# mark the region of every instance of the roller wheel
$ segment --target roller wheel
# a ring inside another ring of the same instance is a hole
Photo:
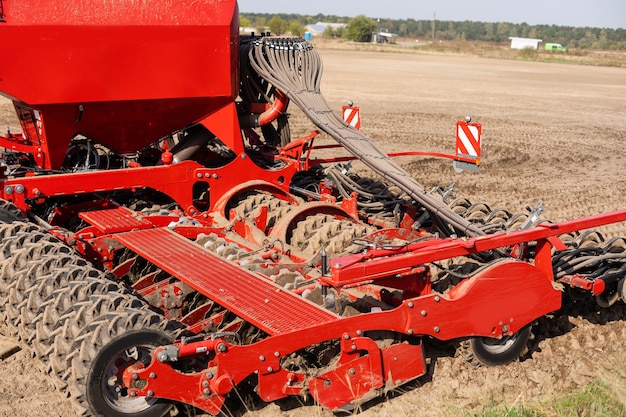
[[[138,417],[161,417],[170,410],[172,404],[156,399],[148,399],[144,397],[131,397],[127,395],[127,387],[123,387],[122,376],[125,369],[139,361],[148,366],[151,361],[155,347],[168,344],[172,342],[171,338],[164,333],[152,330],[139,330],[129,332],[115,338],[103,347],[94,359],[87,378],[87,398],[92,409],[99,415],[115,417],[127,417],[131,415]]]
[[[620,292],[611,290],[607,290],[602,293],[596,296],[595,299],[598,305],[603,308],[609,308],[615,304],[620,298]],[[623,287],[623,282],[622,285]]]
[[[475,365],[497,366],[507,364],[519,358],[524,352],[531,334],[531,327],[529,325],[511,336],[504,337],[501,339],[496,339],[484,337],[478,337],[470,339],[467,346],[468,352],[464,353],[469,362]]]
[[[299,249],[302,253],[309,254],[314,254],[324,246],[330,255],[337,255],[346,253],[355,253],[362,249],[362,247],[353,243],[354,239],[361,238],[375,229],[373,227],[356,223],[343,219],[338,219],[333,216],[325,214],[318,214],[309,217],[298,223],[292,234],[291,244]]]
[[[12,223],[12,222],[24,220],[25,218],[23,214],[19,208],[10,202],[0,199],[0,223]]]
[[[268,211],[267,218],[267,223],[264,232],[268,233],[271,228],[284,216],[292,209],[292,205],[287,201],[281,199],[269,193],[263,192],[253,192],[242,195],[238,199],[234,208],[238,216],[245,218],[253,218],[259,215],[262,206],[267,206]]]

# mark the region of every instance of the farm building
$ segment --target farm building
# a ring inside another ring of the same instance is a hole
[[[540,42],[542,42],[542,39],[525,38],[515,37],[508,37],[511,41],[511,49],[518,49],[531,48],[537,50]]]
[[[384,30],[380,32],[376,32],[372,33],[372,37],[371,39],[372,43],[395,43],[396,39],[398,35]]]
[[[347,27],[347,23],[334,23],[318,22],[315,24],[307,25],[305,28],[306,31],[311,33],[312,36],[317,36],[322,35],[326,31],[329,26],[334,30]]]

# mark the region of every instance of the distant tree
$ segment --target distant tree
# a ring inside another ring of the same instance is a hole
[[[289,32],[290,32],[292,36],[298,36],[300,37],[304,35],[305,29],[304,25],[299,22],[295,21],[294,21],[289,24]]]
[[[240,24],[239,22],[240,27],[250,27],[251,25],[251,23],[249,19],[245,17],[240,17]]]
[[[289,23],[281,17],[275,16],[268,21],[267,25],[269,29],[272,34],[282,34],[286,32],[289,28]]]
[[[365,42],[369,40],[371,36],[372,32],[376,31],[377,25],[374,20],[363,15],[361,15],[354,18],[348,23],[347,28],[347,35],[348,39],[358,42]]]
[[[589,27],[579,28],[567,26],[547,25],[530,25],[526,23],[517,24],[504,22],[453,22],[436,20],[436,39],[479,40],[489,42],[508,42],[508,36],[518,36],[542,39],[547,42],[556,42],[572,48],[589,48],[626,51],[626,29],[594,28]],[[269,14],[241,13],[240,18],[240,27],[254,27],[259,32],[269,31],[276,33],[292,32],[297,35],[301,32],[293,24],[299,22],[302,26],[320,21],[336,23],[351,23],[350,30],[342,29],[327,31],[325,35],[363,41],[369,39],[370,34],[380,27],[403,36],[427,39],[432,37],[432,20],[399,19],[380,19],[378,26],[373,20],[363,16],[353,19],[347,17],[319,15],[313,16],[304,16],[296,14]],[[268,23],[272,19],[272,27],[268,29]]]

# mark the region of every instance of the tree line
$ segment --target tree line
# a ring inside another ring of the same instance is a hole
[[[343,38],[356,41],[365,41],[372,31],[388,31],[402,37],[424,40],[459,40],[493,42],[508,42],[510,37],[523,37],[543,39],[544,42],[557,42],[568,48],[613,50],[626,50],[626,29],[561,26],[557,25],[530,25],[526,23],[488,22],[402,19],[372,19],[362,15],[353,18],[319,14],[314,16],[307,16],[296,14],[270,14],[242,13],[240,17],[241,27],[254,27],[259,32],[269,31],[274,34],[282,34],[289,33],[295,36],[303,36],[306,25],[319,22],[336,23],[346,23],[348,27],[335,30],[330,28],[323,34],[326,36]]]

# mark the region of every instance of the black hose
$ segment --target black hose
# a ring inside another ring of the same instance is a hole
[[[336,114],[323,96],[320,88],[323,65],[320,57],[309,42],[300,38],[266,38],[258,39],[248,44],[248,58],[251,66],[262,78],[286,94],[318,128],[332,137],[348,151],[387,181],[397,186],[410,197],[430,211],[440,234],[447,236],[454,234],[469,236],[484,235],[484,232],[449,208],[439,196],[427,193],[424,187],[393,161],[389,158],[387,154],[362,133],[346,123]]]

